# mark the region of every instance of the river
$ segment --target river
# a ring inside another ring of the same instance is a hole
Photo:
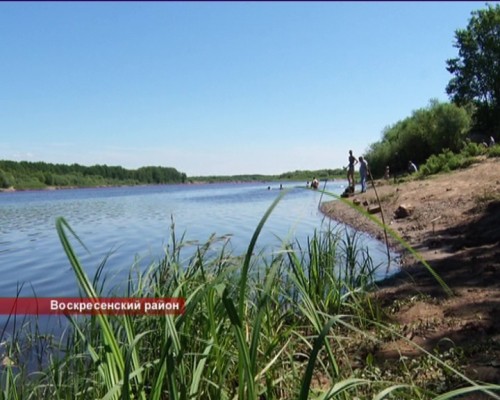
[[[60,216],[65,218],[89,250],[77,247],[78,253],[88,274],[92,276],[101,262],[109,255],[104,272],[110,282],[116,282],[125,277],[132,265],[146,266],[161,258],[169,238],[171,225],[173,220],[177,237],[184,235],[184,240],[204,242],[212,235],[231,235],[231,247],[236,256],[245,253],[251,237],[262,216],[280,192],[278,182],[268,183],[234,183],[191,185],[173,185],[10,192],[0,193],[0,266],[2,273],[0,284],[0,297],[15,297],[18,293],[22,296],[57,297],[72,296],[78,293],[76,279],[60,243],[55,227],[55,219]],[[333,199],[316,191],[306,190],[303,182],[283,183],[286,194],[269,218],[259,239],[258,246],[272,252],[279,248],[283,240],[305,241],[317,229],[326,229],[330,221],[323,216],[318,208],[320,202]],[[363,240],[376,264],[386,264],[385,245],[366,237]],[[346,182],[336,181],[327,183],[325,190],[340,195]]]

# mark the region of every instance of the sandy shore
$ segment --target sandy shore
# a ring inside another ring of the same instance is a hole
[[[384,306],[390,308],[399,301],[407,304],[390,315],[394,322],[410,326],[418,322],[420,328],[412,340],[429,351],[443,338],[451,339],[456,345],[465,346],[484,343],[488,350],[487,357],[483,354],[471,358],[469,364],[471,376],[491,382],[500,383],[500,369],[494,366],[500,359],[500,159],[485,159],[465,169],[420,180],[414,180],[397,184],[392,181],[378,181],[365,193],[356,195],[352,198],[370,206],[378,204],[375,193],[376,189],[387,225],[396,232],[420,254],[448,285],[454,295],[449,295],[423,265],[410,256],[406,257],[401,273],[381,283],[376,295]],[[323,204],[322,210],[326,215],[382,240],[384,239],[383,230],[367,218],[343,202],[336,200]],[[416,356],[415,349],[402,342],[398,345],[379,348],[379,357],[395,357],[401,353]],[[404,218],[396,218],[395,211],[402,205],[412,212]],[[408,255],[395,240],[391,240],[391,246]],[[381,213],[376,213],[377,218],[381,219]]]
[[[500,200],[500,159],[487,159],[466,169],[431,177],[424,180],[413,180],[395,184],[392,180],[375,182],[366,193],[358,193],[347,201],[357,200],[363,208],[378,206],[380,201],[382,213],[372,214],[381,222],[384,215],[385,223],[424,257],[428,261],[444,259],[461,254],[464,249],[471,248],[484,247],[484,254],[488,254],[488,246],[498,244],[500,237],[500,225],[496,211]],[[383,229],[353,208],[343,202],[336,200],[322,204],[322,212],[333,219],[345,223],[384,242],[385,237]],[[412,213],[407,217],[398,219],[396,212],[401,205]],[[389,236],[390,245],[398,251],[404,251],[398,242]],[[413,259],[409,258],[408,263],[413,264]]]

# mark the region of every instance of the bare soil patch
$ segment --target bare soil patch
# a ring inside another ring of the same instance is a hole
[[[379,197],[386,224],[394,230],[421,255],[448,285],[453,294],[449,296],[425,267],[402,249],[395,240],[391,240],[391,245],[404,254],[404,264],[401,272],[389,279],[379,283],[379,289],[375,295],[387,311],[393,322],[407,330],[407,337],[426,350],[432,351],[436,346],[449,343],[463,348],[468,359],[465,369],[470,378],[500,384],[500,159],[482,159],[465,169],[435,176],[422,180],[409,180],[398,184],[392,180],[375,182],[375,189],[372,185],[366,193],[356,195],[348,200],[358,199],[365,206],[378,204],[375,191]],[[383,240],[383,230],[367,218],[343,202],[336,200],[322,205],[322,211],[330,217]],[[376,357],[385,360],[402,356],[416,357],[420,354],[415,348],[406,344],[393,342],[377,349]],[[411,214],[403,218],[395,218],[395,212],[401,204],[411,210]]]

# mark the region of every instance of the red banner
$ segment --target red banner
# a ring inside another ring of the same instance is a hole
[[[114,315],[175,315],[184,313],[184,298],[100,298],[96,299],[84,298],[0,298],[0,315],[95,315],[99,314]]]

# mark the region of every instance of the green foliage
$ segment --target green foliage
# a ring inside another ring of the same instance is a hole
[[[455,368],[461,353],[429,353],[404,337],[398,328],[385,325],[369,292],[374,280],[374,269],[368,255],[360,248],[355,235],[329,230],[314,234],[303,249],[299,244],[284,244],[282,251],[270,254],[254,254],[256,240],[279,197],[264,215],[256,230],[244,257],[236,257],[227,252],[228,239],[212,237],[204,244],[193,244],[177,238],[173,224],[164,259],[145,270],[130,269],[126,297],[180,297],[185,299],[185,313],[175,316],[154,316],[100,315],[89,318],[70,318],[73,330],[66,333],[58,348],[52,346],[48,363],[30,375],[25,364],[4,362],[0,399],[150,399],[298,399],[319,398],[344,400],[366,398],[430,399],[437,398],[446,399],[472,392],[499,391],[499,385],[481,386],[466,377]],[[88,278],[72,243],[81,240],[63,219],[58,218],[56,225],[61,242],[83,293],[91,299],[101,295],[100,268],[93,281]],[[382,371],[370,351],[382,341],[402,341],[424,353],[423,359],[407,362],[402,359]],[[5,348],[9,360],[17,360],[22,350],[20,337],[16,336]],[[369,350],[364,368],[352,366],[352,350],[357,351]],[[33,338],[33,347],[45,343],[39,334]]]
[[[118,166],[97,165],[88,167],[75,164],[69,165],[40,162],[12,161],[0,160],[0,188],[6,188],[12,186],[17,189],[39,189],[47,186],[70,187],[89,187],[115,185],[185,183],[187,178],[186,174],[182,173],[173,168],[161,167],[143,167],[136,170],[128,170]]]
[[[184,254],[194,248],[175,237],[174,225],[164,260],[144,271],[131,271],[127,297],[181,297],[186,299],[184,314],[173,317],[99,315],[90,319],[79,320],[70,318],[74,330],[63,346],[60,357],[51,358],[49,367],[38,373],[30,380],[25,380],[20,366],[15,370],[11,369],[13,385],[7,396],[17,390],[19,398],[74,398],[143,399],[184,398],[217,399],[242,398],[307,398],[317,366],[331,379],[341,377],[342,381],[335,387],[340,399],[357,390],[357,385],[370,386],[370,381],[353,381],[340,371],[331,342],[331,329],[342,321],[341,316],[331,318],[327,313],[350,312],[357,310],[363,315],[372,308],[367,291],[373,285],[374,270],[364,257],[360,265],[354,258],[359,250],[356,238],[345,239],[346,249],[342,248],[342,236],[329,230],[324,235],[315,233],[305,249],[285,244],[282,252],[261,257],[254,254],[255,244],[266,220],[278,202],[279,196],[259,223],[243,260],[226,252],[227,240],[218,253],[213,250],[224,239],[212,237],[206,244],[198,245],[191,257]],[[60,218],[55,222],[61,242],[83,292],[89,299],[98,297],[98,277],[91,281],[87,276],[70,240],[81,241],[64,219]],[[313,344],[315,349],[307,361],[294,359]],[[326,348],[327,360],[321,350]]]
[[[234,182],[259,182],[275,180],[276,176],[263,175],[257,174],[251,174],[247,175],[243,175],[221,176],[213,176],[215,175],[207,176],[197,176],[189,177],[189,182],[211,183]]]
[[[385,171],[385,167],[389,166],[393,174],[398,172],[405,171],[409,160],[413,161],[418,164],[422,164],[429,156],[442,152],[445,148],[456,152],[461,149],[470,127],[471,119],[470,113],[467,109],[448,103],[441,103],[432,99],[428,107],[414,111],[411,116],[385,129],[382,135],[382,140],[371,145],[366,155],[372,174],[376,176],[382,176]]]
[[[488,153],[488,157],[500,157],[500,145],[495,145],[495,146],[488,148],[487,155]]]
[[[14,185],[14,178],[12,175],[12,174],[6,172],[1,169],[0,170],[0,188],[8,188]]]
[[[458,165],[458,159],[455,154],[448,150],[444,152],[437,155],[432,155],[428,158],[427,162],[420,167],[419,172],[420,176],[426,176],[438,173],[439,172],[447,172],[456,168],[451,168],[451,165]]]
[[[422,126],[425,130],[423,135],[424,139],[428,144],[432,153],[436,153],[445,149],[449,149],[454,152],[460,151],[464,140],[469,131],[471,118],[468,112],[464,109],[459,108],[452,104],[446,103],[440,103],[434,102],[431,107],[430,112],[425,113],[424,119]]]
[[[17,189],[40,189],[47,186],[68,187],[90,187],[122,185],[180,183],[193,182],[213,183],[224,182],[264,182],[281,180],[298,181],[310,181],[314,177],[321,179],[345,178],[345,171],[341,169],[326,169],[310,171],[298,171],[288,172],[278,175],[266,175],[256,174],[225,176],[204,176],[188,178],[185,173],[180,173],[176,169],[167,167],[142,167],[136,170],[128,170],[118,166],[96,165],[87,167],[76,164],[69,165],[38,162],[20,162],[0,160],[0,188],[13,187]]]
[[[500,57],[500,4],[494,6],[488,5],[486,9],[478,10],[472,12],[466,29],[459,29],[455,31],[455,46],[459,52],[459,57],[447,60],[447,70],[455,76],[449,81],[446,89],[453,102],[459,105],[470,103],[476,105],[475,121],[477,128],[485,130],[500,129],[500,65],[498,61]]]
[[[286,172],[279,175],[265,175],[255,174],[243,175],[221,176],[208,176],[190,177],[189,180],[193,182],[204,182],[208,183],[229,182],[258,182],[281,181],[310,181],[315,177],[320,180],[340,178],[345,178],[346,174],[345,169],[337,169],[305,170],[298,170]]]
[[[447,172],[461,168],[465,168],[477,161],[475,157],[477,153],[482,154],[481,146],[472,143],[467,145],[461,153],[454,153],[447,149],[443,152],[437,155],[432,155],[420,168],[417,175],[422,177],[442,172]]]
[[[123,176],[121,173],[120,176],[115,176],[115,178],[120,179],[135,179],[142,183],[154,184],[171,183],[182,183],[186,181],[186,175],[182,173],[179,173],[176,169],[172,168],[158,167],[142,167],[137,170],[130,176]]]
[[[320,180],[338,178],[345,178],[347,172],[343,169],[338,168],[336,169],[307,170],[298,170],[291,172],[287,172],[282,174],[278,176],[278,179],[283,179],[301,181],[310,181],[315,177]]]
[[[476,143],[472,142],[468,142],[464,147],[462,151],[462,154],[468,157],[473,157],[482,155],[486,153],[487,149],[481,144]]]

